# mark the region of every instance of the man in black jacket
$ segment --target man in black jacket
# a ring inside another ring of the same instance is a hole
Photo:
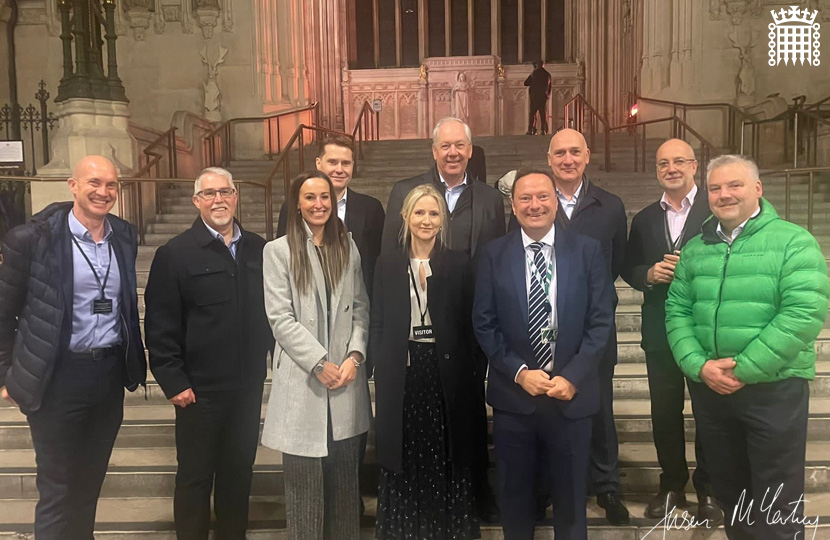
[[[548,128],[546,112],[546,104],[551,92],[551,76],[548,71],[544,68],[544,61],[540,60],[533,62],[534,69],[524,82],[524,86],[529,87],[529,101],[530,105],[528,135],[534,135],[537,133],[536,124],[536,115],[538,111],[541,122],[541,129],[542,135],[548,134]]]
[[[385,215],[380,201],[368,195],[362,194],[349,187],[352,179],[355,163],[353,142],[345,136],[338,135],[326,137],[323,141],[315,164],[317,169],[328,175],[334,186],[337,199],[337,212],[356,244],[361,257],[361,265],[365,285],[371,301],[375,266],[380,250]],[[286,235],[287,211],[287,200],[281,207],[278,221],[277,238]]]
[[[145,328],[151,369],[164,394],[175,406],[178,467],[174,503],[174,516],[178,539],[207,540],[210,523],[210,495],[213,488],[217,535],[224,540],[244,540],[248,517],[248,502],[258,438],[267,353],[273,350],[274,342],[265,312],[262,276],[262,252],[266,241],[257,235],[243,230],[234,218],[238,197],[230,172],[219,168],[207,168],[196,179],[193,200],[200,213],[191,228],[158,249],[152,265],[145,294],[146,307]]]
[[[400,249],[399,235],[403,224],[401,210],[405,197],[415,186],[431,183],[445,196],[449,212],[449,219],[445,222],[447,245],[450,249],[465,252],[475,263],[477,256],[487,243],[505,234],[504,204],[500,193],[484,182],[475,181],[467,171],[472,152],[471,130],[467,124],[457,118],[445,118],[437,122],[434,129],[432,150],[435,163],[431,169],[418,176],[396,182],[390,194],[383,234],[383,250]],[[475,443],[478,450],[477,458],[473,466],[474,479],[479,516],[484,522],[491,523],[498,520],[498,509],[487,476],[489,468],[489,457],[487,447],[487,425],[484,395],[484,384],[487,368],[487,359],[479,349],[476,353],[477,370],[474,376],[477,419],[473,431],[477,436]]]
[[[563,129],[551,138],[548,154],[548,163],[554,176],[559,204],[556,219],[556,225],[593,238],[600,242],[612,283],[618,276],[622,267],[626,241],[627,223],[624,206],[620,198],[591,183],[584,172],[590,158],[590,151],[582,134],[572,129]],[[616,326],[614,325],[608,347],[599,367],[600,391],[600,411],[593,417],[590,468],[589,477],[599,506],[605,509],[608,521],[614,525],[627,524],[631,518],[619,495],[620,487],[618,453],[618,440],[613,415],[613,379],[617,356]],[[615,294],[614,304],[616,309],[617,298]]]
[[[681,249],[690,239],[700,234],[703,222],[711,215],[706,192],[698,189],[694,179],[698,164],[691,146],[679,139],[670,139],[661,145],[657,152],[657,178],[664,191],[661,200],[646,207],[634,217],[627,246],[622,276],[632,287],[643,292],[641,333],[642,337],[641,347],[645,351],[650,394],[653,437],[661,470],[659,494],[646,506],[645,517],[661,520],[672,507],[686,505],[685,486],[689,478],[685,450],[684,405],[686,381],[673,356],[666,337],[665,304]],[[696,434],[695,451],[697,466],[692,478],[698,497],[697,521],[707,519],[711,525],[721,521],[723,515],[712,497],[700,441]]]
[[[5,238],[0,269],[0,394],[27,415],[36,456],[39,499],[35,513],[34,533],[39,540],[92,540],[97,501],[123,415],[124,386],[133,391],[147,379],[137,306],[135,263],[137,251],[136,230],[128,223],[110,214],[118,193],[117,171],[110,161],[100,156],[87,156],[78,163],[68,183],[75,202],[52,204],[33,217],[30,223],[13,229]]]

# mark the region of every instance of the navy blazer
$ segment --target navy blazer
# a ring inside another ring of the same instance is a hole
[[[490,369],[486,400],[496,409],[517,414],[531,414],[540,406],[556,406],[565,417],[573,419],[590,416],[599,409],[598,365],[612,333],[614,312],[614,291],[599,241],[573,233],[556,226],[555,249],[557,280],[557,307],[559,330],[554,357],[554,375],[560,375],[577,387],[577,393],[571,401],[562,401],[544,396],[531,397],[513,380],[523,363],[533,369],[535,365],[534,355],[528,334],[528,313],[525,268],[526,260],[519,229],[506,236],[495,240],[485,247],[478,267],[473,312],[473,324],[478,341],[489,361]]]

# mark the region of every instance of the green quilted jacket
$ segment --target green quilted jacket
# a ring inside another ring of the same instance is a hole
[[[770,203],[761,198],[761,212],[749,221],[731,247],[716,235],[717,219],[713,217],[703,224],[702,234],[693,239],[683,248],[666,304],[666,323],[668,339],[676,361],[687,377],[698,382],[701,368],[707,360],[733,357],[736,363],[735,377],[748,384],[777,381],[795,377],[813,379],[815,375],[815,357],[814,342],[828,314],[828,297],[830,290],[825,259],[816,241],[808,231],[779,217]]]

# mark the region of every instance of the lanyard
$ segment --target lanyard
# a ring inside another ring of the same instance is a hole
[[[420,297],[418,291],[418,287],[416,283],[412,269],[411,264],[409,264],[408,267],[409,273],[418,305],[418,310],[420,314],[421,318],[421,326],[425,326],[425,316],[428,310],[428,299],[426,299],[426,303],[422,312],[421,308],[421,304]]]
[[[668,221],[668,211],[663,211],[664,222],[663,220],[664,228],[664,232],[667,244],[671,253],[680,249],[685,235],[688,222],[688,213],[687,215],[682,229],[677,239],[672,241],[670,227]]]
[[[100,299],[103,300],[106,298],[105,294],[105,290],[110,273],[112,258],[112,245],[110,241],[108,241],[108,255],[109,253],[108,264],[104,278],[103,285],[96,270],[90,260],[81,247],[74,235],[70,235],[74,243],[78,249],[91,270],[96,281],[100,292]]]
[[[555,270],[553,253],[552,252],[550,260],[544,276],[541,276],[535,263],[529,252],[525,250],[527,261],[532,275],[543,288],[546,297],[548,297],[550,284]]]

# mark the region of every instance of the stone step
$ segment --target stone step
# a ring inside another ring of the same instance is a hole
[[[173,523],[173,500],[169,497],[148,498],[103,498],[99,500],[95,538],[99,540],[176,540]],[[712,540],[727,540],[723,527],[712,529],[700,528],[683,530],[680,519],[682,510],[693,512],[697,500],[689,496],[687,506],[676,511],[677,520],[672,528],[666,528],[658,521],[642,517],[650,495],[627,495],[624,500],[632,516],[632,524],[622,527],[609,526],[603,512],[591,497],[586,503],[589,540],[643,540],[647,538],[668,538],[672,540],[689,540],[705,538]],[[254,496],[250,499],[248,540],[287,540],[284,518],[284,498],[279,496]],[[4,500],[0,506],[0,540],[30,538],[36,500]],[[824,538],[830,535],[830,527],[827,523],[830,512],[830,493],[814,493],[804,505],[805,513],[811,524],[817,521],[817,526],[807,525],[807,538]],[[366,514],[361,521],[360,540],[374,540],[374,518],[376,511],[375,497],[364,497],[366,504]],[[481,540],[503,540],[503,534],[499,525],[481,525]],[[550,508],[547,518],[536,526],[536,538],[553,538]]]

